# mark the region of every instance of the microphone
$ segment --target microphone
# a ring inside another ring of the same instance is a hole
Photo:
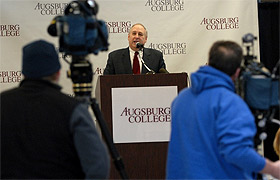
[[[47,31],[49,34],[49,35],[54,36],[58,36],[57,25],[57,21],[60,17],[61,19],[61,16],[56,16],[51,22],[51,23],[48,28]]]
[[[47,31],[49,34],[49,35],[53,36],[57,36],[57,33],[56,24],[50,24],[47,30]]]
[[[257,39],[258,38],[253,35],[254,34],[249,33],[247,34],[246,34],[242,37],[242,41],[245,43],[250,43]]]
[[[144,48],[144,44],[142,44],[138,42],[136,44],[136,48],[140,48],[138,49],[141,50]]]
[[[159,73],[163,73],[168,74],[169,72],[164,68],[160,68],[159,71]]]

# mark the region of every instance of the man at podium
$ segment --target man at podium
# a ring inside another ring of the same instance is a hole
[[[104,75],[117,74],[145,74],[149,73],[152,74],[161,72],[166,71],[166,66],[164,61],[162,52],[155,49],[147,48],[143,48],[147,40],[147,31],[145,27],[139,23],[135,23],[131,28],[129,32],[128,37],[129,47],[116,50],[110,53],[109,53],[108,57],[107,64],[104,71]]]

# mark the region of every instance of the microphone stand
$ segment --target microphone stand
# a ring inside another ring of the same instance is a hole
[[[95,98],[91,98],[91,107],[94,113],[99,124],[104,138],[108,146],[110,152],[114,161],[115,166],[119,173],[123,180],[124,179],[129,179],[126,173],[122,159],[119,154],[114,145],[112,139],[109,134],[107,130],[107,126],[106,125],[102,114],[99,108],[99,106]]]
[[[146,74],[155,74],[155,72],[147,66],[143,59],[142,58],[139,52],[139,56],[140,60],[145,67],[149,72]],[[141,46],[139,46],[139,51],[142,51],[144,54],[143,50],[143,47]]]

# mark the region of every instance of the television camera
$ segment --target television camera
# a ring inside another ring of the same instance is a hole
[[[246,51],[244,54],[244,63],[242,66],[240,75],[238,81],[238,85],[237,92],[244,100],[247,104],[251,110],[254,116],[257,127],[257,133],[255,137],[255,146],[262,144],[260,143],[267,138],[267,134],[266,123],[276,123],[280,125],[280,121],[274,118],[276,112],[279,107],[279,75],[276,74],[277,69],[279,66],[280,60],[276,65],[272,72],[265,68],[263,64],[256,61],[257,57],[254,54],[254,42],[258,38],[249,33],[242,36],[242,46],[245,47]]]
[[[98,12],[98,4],[93,0],[79,0],[70,2],[66,7],[64,12],[64,16],[56,16],[51,22],[48,28],[48,33],[52,36],[59,36],[59,52],[63,53],[63,58],[70,66],[70,71],[68,71],[68,77],[72,79],[73,85],[73,90],[76,96],[90,96],[92,89],[92,81],[93,75],[92,66],[88,58],[88,54],[94,53],[93,54],[97,55],[99,51],[107,51],[109,46],[108,39],[108,34],[107,27],[104,21],[96,19],[96,16]],[[66,58],[71,55],[72,60],[70,63]]]
[[[59,52],[63,53],[63,58],[70,66],[70,71],[68,71],[68,77],[73,81],[73,90],[76,96],[79,100],[86,101],[86,103],[90,104],[100,127],[104,140],[105,140],[116,167],[123,179],[128,179],[127,175],[124,169],[124,165],[114,145],[101,112],[95,98],[91,98],[93,74],[92,67],[87,55],[92,53],[96,55],[101,51],[107,51],[109,46],[108,39],[108,31],[105,22],[96,18],[98,11],[98,4],[93,0],[77,0],[69,3],[65,9],[64,16],[56,16],[51,22],[48,28],[48,33],[52,36],[59,36]],[[67,59],[70,55],[72,60],[70,63]]]

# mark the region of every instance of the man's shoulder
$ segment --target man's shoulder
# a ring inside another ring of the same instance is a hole
[[[162,54],[162,52],[156,49],[150,48],[144,48],[144,52],[146,53],[157,54]]]
[[[49,98],[52,102],[52,104],[54,104],[62,109],[67,110],[73,110],[77,108],[81,103],[82,105],[82,101],[78,99],[72,95],[70,94],[66,94],[62,92],[59,91],[53,94],[49,94],[48,96]]]
[[[120,54],[128,51],[128,48],[120,48],[122,49],[117,49],[110,52],[110,54]]]
[[[0,93],[1,98],[4,97],[9,96],[13,96],[13,94],[17,92],[19,88],[17,87],[11,89],[5,90],[4,91]]]
[[[80,103],[80,99],[79,101],[73,94],[67,94],[63,92],[59,91],[56,92],[58,93],[57,96],[60,97],[62,100],[63,98],[63,101],[76,104]]]

